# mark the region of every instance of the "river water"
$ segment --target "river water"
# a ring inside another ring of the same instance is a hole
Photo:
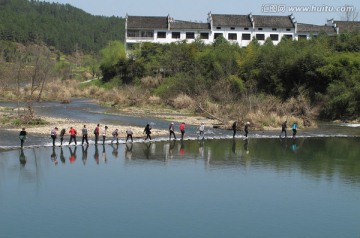
[[[167,141],[160,137],[154,142],[142,142],[114,145],[101,145],[52,147],[48,145],[48,138],[37,137],[34,146],[30,144],[23,151],[16,147],[12,138],[7,149],[0,152],[0,238],[25,237],[212,237],[342,237],[360,238],[360,147],[359,128],[332,124],[323,124],[320,130],[299,131],[299,139],[278,139],[278,132],[253,132],[248,140],[243,140],[241,135],[235,139],[230,138],[230,132],[221,130],[208,130],[208,139],[198,141],[188,136],[185,141]],[[89,103],[91,108],[98,106],[99,110],[92,110],[99,118],[85,117],[86,121],[119,120],[123,117],[130,122],[136,121],[128,115],[101,114],[102,107]],[[151,119],[159,128],[167,126],[168,122]],[[140,126],[150,118],[137,118]],[[88,112],[79,113],[83,108],[79,107],[74,117]],[[68,109],[63,112],[69,118],[72,112]],[[63,110],[57,107],[54,113]]]

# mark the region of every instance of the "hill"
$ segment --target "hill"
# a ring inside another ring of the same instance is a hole
[[[118,40],[123,41],[124,37],[124,19],[117,17],[94,16],[68,4],[51,3],[35,0],[0,0],[0,40],[12,41],[25,44],[42,42],[49,46],[53,46],[62,52],[68,54],[80,49],[85,52],[97,52],[107,44],[110,40]]]

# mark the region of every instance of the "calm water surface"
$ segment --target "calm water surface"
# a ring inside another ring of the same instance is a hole
[[[227,139],[198,141],[142,143],[81,147],[44,147],[0,152],[0,237],[195,237],[339,237],[360,238],[360,138],[350,137],[346,138],[300,138],[295,141],[270,138],[252,138],[248,141]]]

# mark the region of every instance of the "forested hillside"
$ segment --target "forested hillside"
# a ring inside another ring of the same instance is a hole
[[[124,19],[117,17],[94,16],[83,11],[68,4],[51,3],[35,0],[0,0],[0,40],[13,41],[25,44],[30,43],[44,43],[49,46],[53,46],[65,54],[69,54],[78,50],[86,52],[97,52],[107,44],[110,40],[118,40],[122,41],[124,38]]]

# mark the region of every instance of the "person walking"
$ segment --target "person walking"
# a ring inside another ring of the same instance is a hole
[[[127,136],[126,139],[126,143],[130,137],[131,141],[132,143],[133,141],[133,135],[132,137],[133,133],[133,132],[131,128],[127,128],[126,131]]]
[[[86,144],[89,145],[88,140],[88,131],[86,127],[86,125],[84,125],[82,129],[82,145],[84,145],[85,140],[86,142]]]
[[[107,135],[108,128],[106,125],[102,130],[103,144],[104,145],[105,144],[105,140]]]
[[[244,135],[246,140],[248,137],[249,130],[250,124],[250,122],[246,122],[244,129],[245,133]]]
[[[150,125],[151,124],[147,124],[145,128],[143,133],[147,134],[146,135],[146,136],[145,140],[149,139],[151,142],[151,135],[150,137],[151,132],[151,128],[152,129]]]
[[[198,140],[201,136],[204,141],[204,134],[205,128],[204,123],[201,123],[200,127],[199,128],[199,133]]]
[[[118,129],[115,129],[112,133],[113,139],[112,137],[111,145],[116,139],[116,144],[120,143],[118,141]]]
[[[287,126],[287,121],[284,121],[281,126],[282,129],[280,134],[280,138],[281,138],[283,133],[285,134],[285,138],[287,138],[287,130],[286,132]]]
[[[99,144],[98,143],[99,136],[100,130],[100,124],[97,124],[97,126],[94,130],[95,140],[95,145]]]
[[[176,140],[176,136],[174,130],[174,124],[172,121],[171,124],[169,126],[169,131],[170,135],[169,136],[169,140],[171,140],[171,136],[173,135],[174,136],[174,140]]]
[[[298,126],[296,122],[295,121],[292,125],[293,137],[293,139],[295,139],[297,132]]]
[[[67,129],[63,128],[60,133],[60,141],[61,145],[59,146],[62,146],[64,138],[65,132],[66,134],[66,130]]]
[[[233,137],[234,139],[236,134],[237,128],[237,121],[234,121],[233,125],[232,123]]]
[[[57,137],[57,134],[58,128],[56,127],[51,130],[51,135],[53,147],[55,146],[55,141]]]
[[[21,148],[23,148],[25,140],[26,140],[27,133],[25,129],[26,128],[22,128],[22,129],[19,134],[19,138],[21,143]]]
[[[77,144],[76,138],[77,132],[73,127],[70,127],[69,134],[70,134],[70,138],[68,146],[69,145],[70,145],[72,141],[73,139],[75,143],[76,146]]]
[[[182,122],[179,127],[181,134],[181,139],[182,141],[185,133],[185,124],[186,123]]]

